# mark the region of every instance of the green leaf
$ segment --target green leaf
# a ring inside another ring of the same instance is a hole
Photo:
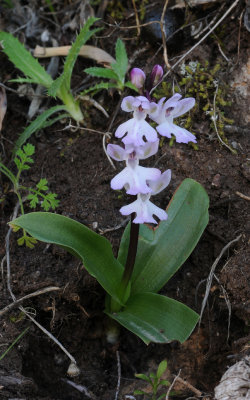
[[[134,390],[134,395],[148,395],[148,393],[144,391],[140,390]]]
[[[65,106],[63,105],[59,105],[51,108],[45,111],[40,115],[33,121],[31,123],[21,134],[16,142],[15,147],[15,152],[26,142],[33,133],[43,128],[48,118],[53,114],[59,111],[65,110]]]
[[[167,394],[163,394],[161,395],[156,399],[159,400],[163,399],[166,395]]]
[[[173,340],[177,340],[183,343],[189,336],[193,330],[199,318],[199,315],[185,305],[173,299],[154,293],[139,293],[129,298],[122,312],[106,313],[112,318],[129,330],[139,336],[147,345],[151,342],[160,343],[167,343]]]
[[[59,93],[61,87],[63,83],[65,78],[63,74],[58,77],[58,78],[54,80],[50,87],[48,89],[48,95],[52,97],[57,98],[55,97],[60,94]],[[59,97],[61,97],[60,95]]]
[[[135,374],[135,377],[148,382],[148,383],[152,383],[151,380],[147,375],[143,374]]]
[[[118,80],[119,78],[115,72],[110,69],[106,68],[96,67],[92,67],[84,70],[84,71],[92,76],[104,78]]]
[[[82,259],[84,265],[87,270],[116,301],[121,302],[118,295],[119,287],[123,271],[123,268],[113,255],[111,245],[108,240],[92,231],[82,224],[67,217],[61,215],[43,212],[36,212],[23,215],[12,222],[12,224],[21,227],[36,239],[44,242],[56,244],[62,247]]]
[[[57,194],[53,193],[48,193],[44,199],[41,205],[44,210],[47,211],[51,208],[52,209],[54,210],[59,204],[59,200],[57,198],[56,200]]]
[[[60,88],[64,85],[65,89],[70,92],[70,83],[73,70],[76,61],[81,47],[86,43],[88,39],[100,29],[96,29],[90,30],[90,27],[99,19],[94,17],[90,17],[86,22],[81,30],[79,34],[76,38],[66,58],[62,75],[58,78],[50,89],[49,92],[50,95],[53,96],[59,95]]]
[[[49,190],[48,189],[48,183],[47,179],[43,178],[37,183],[37,185],[36,186],[38,190],[43,191]]]
[[[123,42],[118,38],[117,42],[116,43],[116,63],[111,64],[112,69],[113,69],[118,76],[121,82],[125,82],[124,81],[128,66],[128,60],[126,50]]]
[[[3,51],[8,57],[13,64],[24,73],[24,75],[31,79],[35,83],[48,87],[52,84],[53,80],[38,61],[38,60],[33,57],[30,52],[27,51],[21,42],[12,35],[6,32],[0,31],[0,40],[2,45]]]
[[[35,152],[35,146],[31,145],[33,144],[28,143],[27,144],[23,146],[23,150],[26,155],[29,156],[33,155]]]
[[[164,360],[159,364],[157,371],[156,376],[159,380],[165,371],[166,371],[167,367],[167,362],[168,361]]]
[[[105,89],[107,90],[111,88],[117,88],[117,85],[115,84],[111,84],[108,82],[101,82],[97,84],[86,89],[82,92],[81,91],[80,96],[83,96],[87,94],[88,93],[92,92],[96,92],[96,93],[100,90]]]
[[[159,384],[165,386],[170,386],[170,382],[166,380],[160,380]]]
[[[158,292],[175,273],[190,255],[196,245],[208,222],[208,210],[209,200],[207,194],[202,186],[197,182],[191,179],[185,179],[175,193],[171,201],[167,210],[168,214],[168,221],[163,221],[155,228],[151,228],[145,224],[140,226],[139,240],[136,261],[132,277],[131,294],[143,292]],[[130,226],[127,226],[124,232],[121,243],[118,258],[119,262],[124,265],[126,260],[129,238],[129,234]]]
[[[36,207],[39,202],[39,200],[37,194],[34,194],[30,193],[27,197],[28,200],[30,200],[30,207],[32,208],[36,208]]]
[[[131,82],[129,81],[130,82],[126,82],[124,85],[124,86],[134,90],[137,92],[139,92],[138,88]]]

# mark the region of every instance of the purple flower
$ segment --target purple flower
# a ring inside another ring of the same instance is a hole
[[[139,89],[141,89],[144,85],[145,79],[146,81],[146,76],[144,72],[139,68],[133,68],[130,72],[130,79],[133,84]]]
[[[135,201],[128,205],[121,207],[120,211],[122,215],[129,215],[136,212],[136,217],[133,221],[133,223],[153,223],[157,224],[157,222],[154,218],[153,215],[157,216],[160,220],[167,220],[167,213],[163,210],[155,205],[149,200],[151,195],[156,194],[165,189],[168,185],[170,181],[171,177],[171,170],[167,170],[162,174],[156,180],[152,181],[151,180],[147,182],[148,185],[151,189],[151,193],[145,194],[140,193]]]
[[[157,107],[152,111],[154,112],[149,113],[149,117],[154,121],[159,124],[156,129],[163,136],[170,138],[173,133],[176,138],[176,142],[181,143],[185,143],[192,142],[196,143],[196,139],[194,135],[185,129],[178,126],[173,123],[173,119],[178,117],[190,110],[194,106],[195,102],[195,98],[187,98],[180,100],[182,96],[180,94],[176,93],[169,99],[164,103],[165,98],[163,98],[158,102]]]
[[[145,137],[147,141],[151,142],[155,142],[157,139],[157,133],[155,129],[150,126],[148,122],[144,121],[148,113],[155,113],[157,106],[155,103],[150,103],[146,97],[142,96],[135,97],[131,96],[128,96],[123,99],[121,106],[122,109],[127,112],[133,112],[133,118],[125,122],[118,127],[115,133],[116,137],[120,138],[124,137],[122,140],[125,145],[141,146],[145,144],[143,137]]]
[[[159,169],[153,168],[149,168],[143,167],[139,165],[139,159],[128,159],[126,167],[118,174],[111,180],[111,188],[115,190],[121,189],[125,187],[127,194],[136,195],[139,193],[144,193],[142,194],[150,193],[152,190],[147,183],[147,182],[152,180],[156,180],[160,177],[161,173]]]
[[[137,160],[145,159],[157,153],[159,144],[159,139],[158,139],[154,142],[146,142],[143,146],[125,145],[125,148],[122,148],[121,146],[113,144],[108,144],[107,148],[107,152],[109,155],[111,157],[117,161],[127,161],[130,159],[139,159]]]
[[[159,65],[155,65],[152,70],[152,71],[150,75],[150,80],[151,88],[153,88],[162,80],[163,74],[163,68]]]

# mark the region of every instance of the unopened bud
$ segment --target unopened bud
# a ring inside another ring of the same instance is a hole
[[[159,65],[155,65],[152,70],[151,74],[150,75],[150,79],[152,87],[152,88],[156,86],[162,79],[163,75],[163,68]]]
[[[130,73],[130,78],[132,83],[139,89],[141,89],[144,85],[145,80],[146,78],[145,74],[141,69],[137,68],[133,68]]]

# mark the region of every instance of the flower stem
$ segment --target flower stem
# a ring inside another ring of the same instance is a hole
[[[124,271],[122,278],[121,284],[121,288],[125,291],[130,281],[132,275],[135,262],[136,258],[138,242],[140,224],[136,224],[131,221],[135,218],[135,216],[134,212],[131,216],[130,238],[130,240],[128,250],[127,258]]]

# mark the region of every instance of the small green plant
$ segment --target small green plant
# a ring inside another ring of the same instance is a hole
[[[59,98],[63,104],[51,108],[43,113],[32,122],[22,133],[16,143],[16,148],[20,148],[30,136],[34,132],[41,128],[52,124],[57,120],[65,117],[65,115],[70,115],[79,124],[83,119],[83,115],[80,107],[79,100],[74,99],[70,89],[72,72],[81,47],[93,35],[100,30],[99,28],[90,30],[90,28],[98,19],[91,16],[84,25],[72,46],[66,58],[62,74],[55,80],[46,72],[44,68],[25,48],[21,42],[12,35],[6,32],[0,31],[0,39],[3,51],[18,69],[22,71],[25,76],[24,78],[13,79],[12,81],[22,83],[32,83],[39,84],[45,87],[49,96]],[[51,115],[62,111],[66,112],[49,121],[47,120]]]
[[[34,154],[35,150],[34,146],[28,143],[21,148],[17,150],[16,155],[14,159],[17,169],[17,174],[15,175],[0,161],[0,171],[12,182],[13,186],[13,192],[17,195],[21,210],[21,213],[24,214],[24,207],[21,192],[25,192],[28,193],[25,199],[29,200],[29,205],[32,209],[36,208],[39,203],[45,211],[54,210],[58,205],[60,201],[56,198],[58,194],[48,192],[48,183],[47,179],[43,178],[36,184],[35,188],[26,187],[20,184],[20,178],[23,171],[30,169],[31,165],[34,161],[32,157]],[[23,236],[18,239],[18,244],[21,245],[25,244],[28,247],[32,248],[36,242],[34,238],[27,235],[24,229],[23,231]]]
[[[159,364],[156,374],[152,373],[151,372],[148,376],[144,374],[135,374],[135,378],[136,377],[150,384],[152,388],[152,392],[150,393],[146,392],[142,390],[135,390],[134,393],[136,395],[144,395],[150,399],[151,400],[159,400],[163,399],[166,394],[162,394],[158,397],[157,398],[158,394],[160,388],[162,387],[166,387],[170,386],[170,382],[164,379],[160,379],[165,372],[167,368],[167,362],[168,361],[164,360]]]
[[[125,47],[123,42],[119,38],[116,43],[116,62],[111,64],[111,68],[92,67],[84,70],[87,73],[95,77],[109,79],[111,82],[101,82],[83,91],[80,95],[84,95],[91,92],[96,92],[102,89],[109,89],[114,88],[121,91],[126,87],[128,87],[137,91],[137,88],[130,82],[125,82],[125,77],[128,67],[128,59]]]

